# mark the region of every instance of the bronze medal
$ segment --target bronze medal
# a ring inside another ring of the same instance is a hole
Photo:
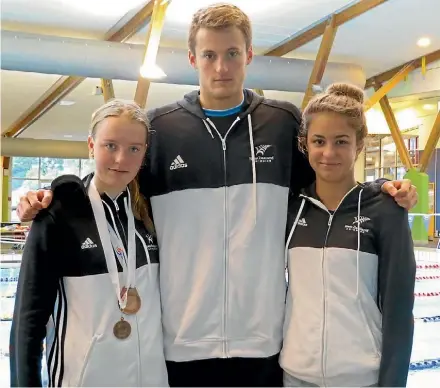
[[[129,337],[131,333],[131,326],[129,322],[125,321],[123,317],[121,317],[121,320],[116,323],[113,328],[113,332],[116,338],[121,339],[125,339]]]
[[[141,306],[141,300],[136,288],[129,288],[127,293],[125,286],[123,287],[121,291],[121,298],[127,297],[127,302],[125,308],[121,309],[123,313],[131,315],[131,314],[135,314],[140,310]]]

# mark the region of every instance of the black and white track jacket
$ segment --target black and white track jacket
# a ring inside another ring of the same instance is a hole
[[[46,353],[50,386],[167,386],[168,382],[164,356],[158,278],[158,248],[154,236],[148,232],[141,221],[135,220],[136,236],[136,284],[142,303],[140,311],[134,315],[123,315],[132,327],[131,335],[125,340],[117,339],[113,333],[113,326],[122,316],[108,271],[105,258],[87,191],[92,176],[87,176],[83,183],[77,176],[62,176],[52,182],[53,200],[47,211],[42,211],[34,221],[24,249],[17,291],[11,335],[11,386],[41,386],[41,369],[42,341],[46,337]],[[123,204],[126,191],[113,200],[104,194],[102,198],[107,219],[124,236],[127,232],[127,219]],[[110,210],[114,215],[116,226],[112,221]],[[117,263],[120,273],[123,268]]]
[[[380,192],[380,186],[358,185],[346,195],[335,212],[330,212],[319,199],[313,186],[290,204],[287,234],[286,258],[288,265],[289,287],[284,332],[284,341],[280,359],[281,365],[286,372],[299,379],[321,386],[368,386],[374,384],[385,387],[405,386],[413,341],[413,314],[415,271],[414,249],[406,211],[398,206],[391,197]]]
[[[141,184],[143,192],[150,196],[161,256],[160,286],[163,311],[165,352],[167,360],[180,361],[221,357],[268,357],[280,351],[286,292],[284,269],[284,242],[289,188],[298,191],[306,182],[311,183],[314,175],[297,146],[297,137],[300,120],[299,110],[290,103],[264,99],[251,91],[245,90],[245,109],[224,137],[205,116],[198,100],[198,92],[187,94],[184,100],[149,112],[152,127],[147,167],[143,169]]]

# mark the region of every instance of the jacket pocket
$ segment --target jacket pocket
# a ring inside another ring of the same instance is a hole
[[[78,377],[76,386],[81,387],[83,383],[85,371],[89,361],[91,357],[97,341],[102,337],[102,334],[97,334],[99,335],[94,335],[91,341],[85,356],[84,359],[81,370]]]
[[[362,304],[362,300],[358,299],[356,304],[364,325],[371,344],[371,348],[373,352],[377,357],[381,357],[381,334],[377,328],[376,329],[375,324],[372,319],[368,319]]]

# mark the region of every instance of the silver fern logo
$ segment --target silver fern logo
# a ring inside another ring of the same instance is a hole
[[[271,152],[267,152],[267,154],[272,154],[272,156],[267,156],[266,153],[267,150],[274,147],[271,145],[265,144],[263,145],[255,146],[255,162],[258,163],[271,163],[274,159],[274,155],[273,151]],[[252,161],[252,156],[251,155],[248,159]]]
[[[345,225],[345,230],[349,231],[358,232],[362,234],[368,233],[370,229],[367,229],[360,226],[365,222],[370,221],[370,218],[363,216],[355,216],[354,218],[354,222],[350,225]]]
[[[263,157],[267,149],[271,147],[271,145],[260,145],[255,147],[256,152],[256,156],[261,155]]]
[[[363,216],[361,216],[357,217],[356,215],[354,223],[352,224],[359,224],[359,225],[367,221],[370,221],[370,218]]]

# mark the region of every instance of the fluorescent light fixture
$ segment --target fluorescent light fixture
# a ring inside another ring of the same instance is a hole
[[[140,73],[143,78],[151,79],[152,80],[157,79],[161,79],[166,77],[166,73],[158,66],[156,64],[148,65],[144,65],[146,64],[142,65],[140,69]]]
[[[70,106],[75,104],[75,101],[67,100],[61,100],[59,103],[59,105],[64,106]]]
[[[437,107],[433,104],[424,104],[423,107],[424,110],[435,110],[436,108]]]
[[[426,37],[422,37],[417,41],[417,45],[424,48],[430,46],[431,42],[430,38]]]
[[[169,0],[162,0],[160,3],[156,2],[154,6],[151,23],[152,23],[144,59],[143,63],[140,69],[140,73],[142,77],[154,80],[155,79],[160,79],[166,77],[165,73],[156,63],[157,54],[159,47],[162,30],[166,11],[170,3]]]
[[[72,135],[64,135],[64,138],[71,138],[74,136]]]

